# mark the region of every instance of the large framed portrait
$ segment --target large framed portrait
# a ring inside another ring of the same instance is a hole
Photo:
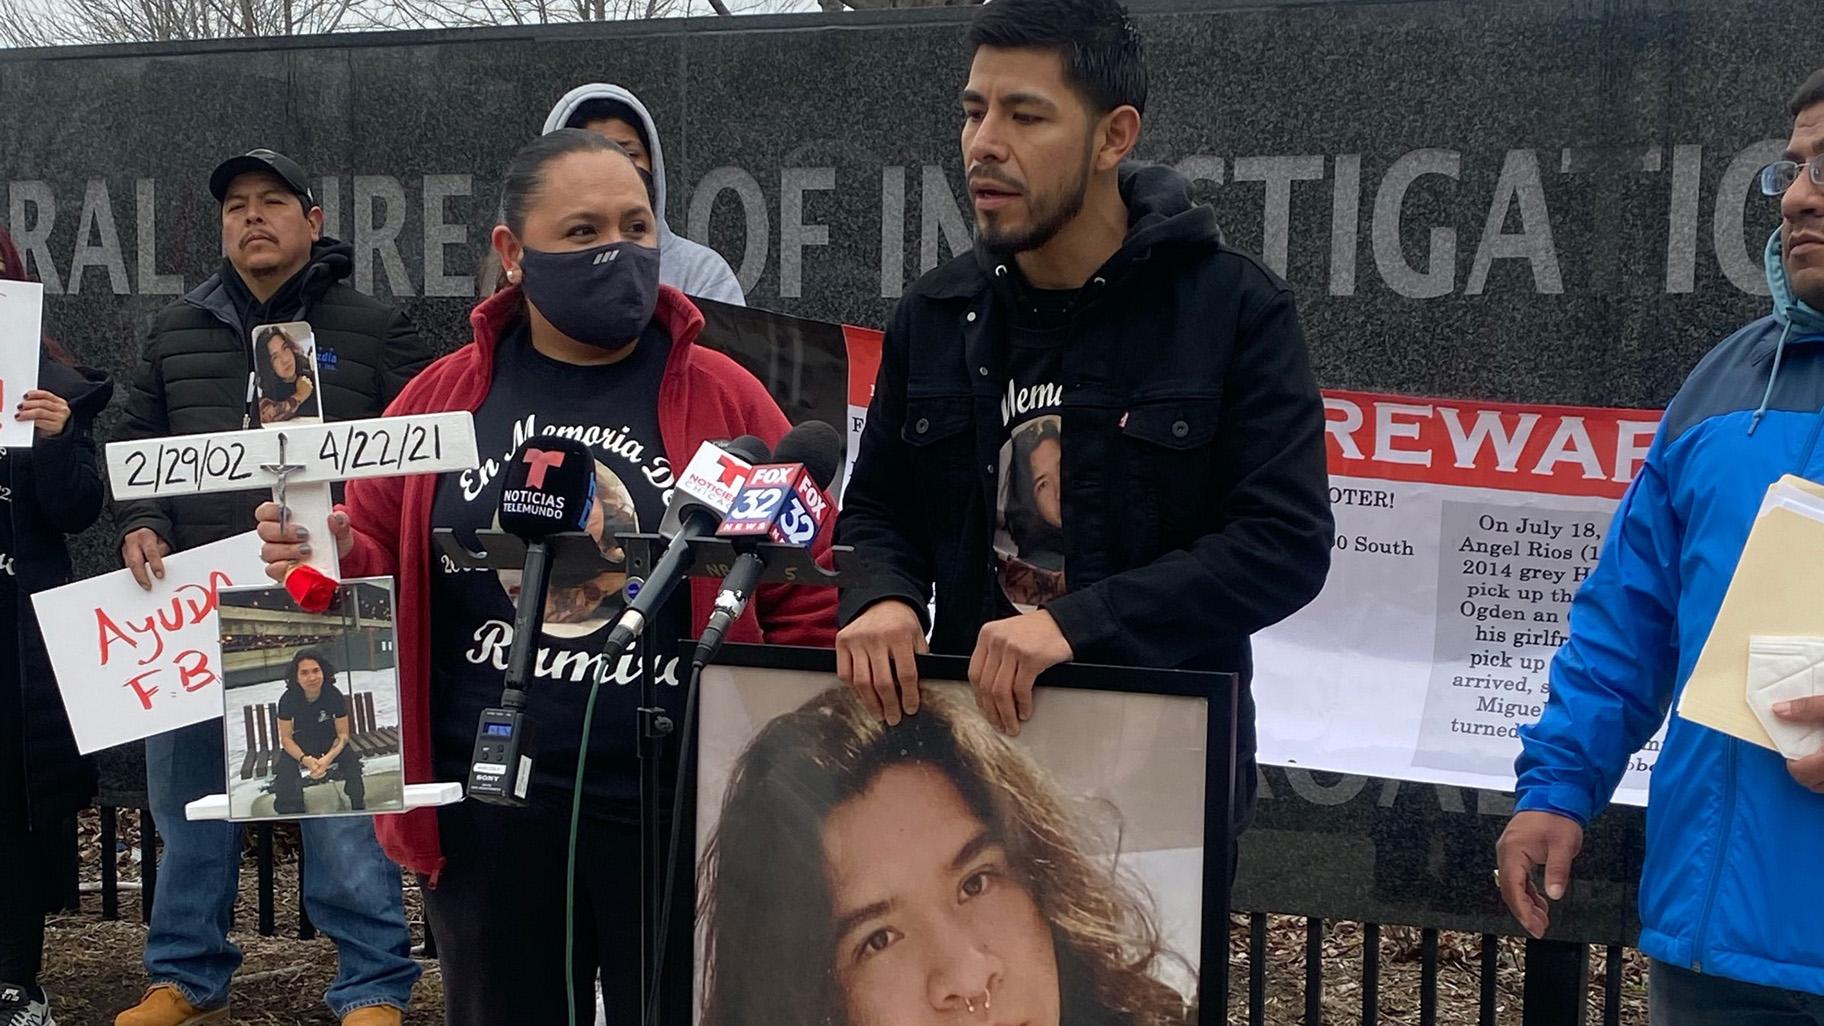
[[[706,1026],[900,1026],[944,1022],[1046,1026],[1175,1026],[1222,1021],[1233,791],[1234,678],[1230,675],[1067,666],[1050,671],[1035,694],[1035,713],[1014,738],[999,734],[978,710],[960,657],[920,657],[922,708],[892,727],[871,714],[835,677],[832,651],[731,646],[701,678],[697,771],[696,1023]]]

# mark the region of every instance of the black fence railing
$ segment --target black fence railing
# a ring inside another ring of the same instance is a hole
[[[1589,1021],[1589,963],[1592,946],[1573,942],[1529,940],[1525,943],[1522,968],[1521,1022],[1526,1026],[1578,1026]],[[1333,965],[1325,959],[1326,920],[1306,917],[1303,968],[1303,1024],[1310,1026],[1325,1022],[1326,983],[1333,981]],[[1248,965],[1245,1009],[1247,1026],[1266,1026],[1269,995],[1269,914],[1248,912]],[[1359,1019],[1362,1026],[1379,1026],[1384,998],[1380,987],[1382,954],[1381,924],[1362,924],[1362,942]],[[1502,938],[1491,933],[1479,936],[1476,1026],[1496,1026],[1501,1008],[1500,970]],[[1440,932],[1436,927],[1420,929],[1418,1003],[1420,1026],[1436,1026],[1439,1022]],[[1622,967],[1627,949],[1617,944],[1604,948],[1607,959],[1600,1021],[1606,1026],[1620,1026],[1624,1008]],[[1447,1026],[1467,1026],[1468,1018],[1453,1018]]]
[[[1588,1021],[1591,946],[1570,941],[1526,941],[1522,969],[1522,1026],[1580,1026]],[[121,882],[116,859],[120,813],[133,810],[137,816],[142,920],[149,923],[157,881],[157,829],[150,812],[100,806],[100,884],[102,919],[119,919]],[[1325,943],[1330,921],[1308,916],[1304,921],[1303,1024],[1313,1026],[1325,1022],[1326,983],[1333,983],[1338,965],[1326,962]],[[1248,936],[1245,1010],[1247,1026],[1266,1026],[1270,982],[1268,913],[1246,913]],[[268,823],[253,827],[257,882],[257,930],[262,937],[277,935],[274,827]],[[1362,1026],[1378,1026],[1381,1020],[1382,924],[1366,923],[1362,925],[1359,1016]],[[1496,1026],[1500,1005],[1500,936],[1482,933],[1479,940],[1477,1025]],[[1440,930],[1428,927],[1420,929],[1419,1026],[1435,1026],[1439,1021]],[[1623,1006],[1623,946],[1607,946],[1601,1022],[1606,1026],[1621,1026]],[[300,861],[297,937],[308,940],[317,935],[302,902],[302,866]],[[436,958],[436,946],[427,926],[419,955]],[[1231,987],[1238,983],[1231,960]]]

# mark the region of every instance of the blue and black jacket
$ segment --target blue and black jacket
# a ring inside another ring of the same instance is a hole
[[[1796,298],[1786,277],[1777,230],[1765,254],[1775,313],[1738,331],[1706,356],[1673,400],[1642,468],[1620,505],[1596,567],[1571,606],[1570,637],[1550,669],[1551,694],[1540,723],[1522,729],[1523,752],[1518,761],[1518,809],[1556,812],[1585,824],[1608,803],[1634,752],[1649,740],[1674,705],[1702,650],[1768,486],[1787,472],[1824,482],[1824,315]],[[1640,894],[1641,948],[1650,957],[1696,971],[1758,984],[1824,994],[1824,799],[1794,782],[1781,755],[1674,716],[1652,775],[1646,857]],[[1794,573],[1824,574],[1824,568],[1795,566]]]

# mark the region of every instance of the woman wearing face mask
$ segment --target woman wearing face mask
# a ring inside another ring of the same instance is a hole
[[[275,578],[314,544],[338,544],[344,576],[396,575],[407,781],[465,780],[481,710],[499,703],[514,609],[499,574],[446,563],[433,547],[432,530],[446,527],[475,549],[474,531],[494,527],[504,464],[520,438],[552,431],[580,438],[592,447],[599,482],[612,478],[612,532],[657,530],[674,474],[704,440],[751,434],[775,445],[790,425],[760,384],[730,359],[692,343],[704,322],[679,292],[659,285],[659,231],[645,187],[625,152],[601,136],[573,129],[542,136],[517,153],[502,180],[504,219],[491,239],[510,285],[476,307],[472,317],[475,341],[431,366],[407,387],[389,414],[473,410],[482,461],[480,470],[441,476],[354,481],[326,532],[300,539],[295,524],[281,533],[277,507],[262,507],[263,553]],[[557,616],[541,635],[529,711],[538,727],[539,750],[527,810],[469,803],[378,818],[377,829],[387,852],[427,883],[427,910],[443,965],[447,1022],[562,1024],[567,1019],[563,922],[575,911],[579,1021],[593,1021],[593,995],[586,981],[599,969],[609,1015],[617,1021],[638,1018],[639,932],[638,762],[634,748],[638,690],[633,662],[609,669],[590,737],[574,910],[564,907],[568,818],[587,689],[611,614],[589,617],[595,626],[584,634]],[[764,587],[730,640],[831,645],[834,633],[834,593],[826,589]],[[660,613],[659,638],[701,632],[716,592],[716,581],[693,579]],[[688,1014],[688,914],[674,916],[673,1016]],[[665,684],[682,681],[675,644],[658,653]],[[678,908],[692,908],[692,896],[681,893]]]

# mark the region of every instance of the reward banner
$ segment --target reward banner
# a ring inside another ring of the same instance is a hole
[[[1593,568],[1618,501],[1639,468],[1657,428],[1659,414],[1641,411],[1500,404],[1335,392],[1325,394],[1332,502],[1338,529],[1326,589],[1308,608],[1255,638],[1260,760],[1268,764],[1502,790],[1512,789],[1519,728],[1538,719],[1549,694],[1548,666],[1567,635],[1570,600]],[[1643,805],[1664,728],[1630,765],[1615,800]]]

